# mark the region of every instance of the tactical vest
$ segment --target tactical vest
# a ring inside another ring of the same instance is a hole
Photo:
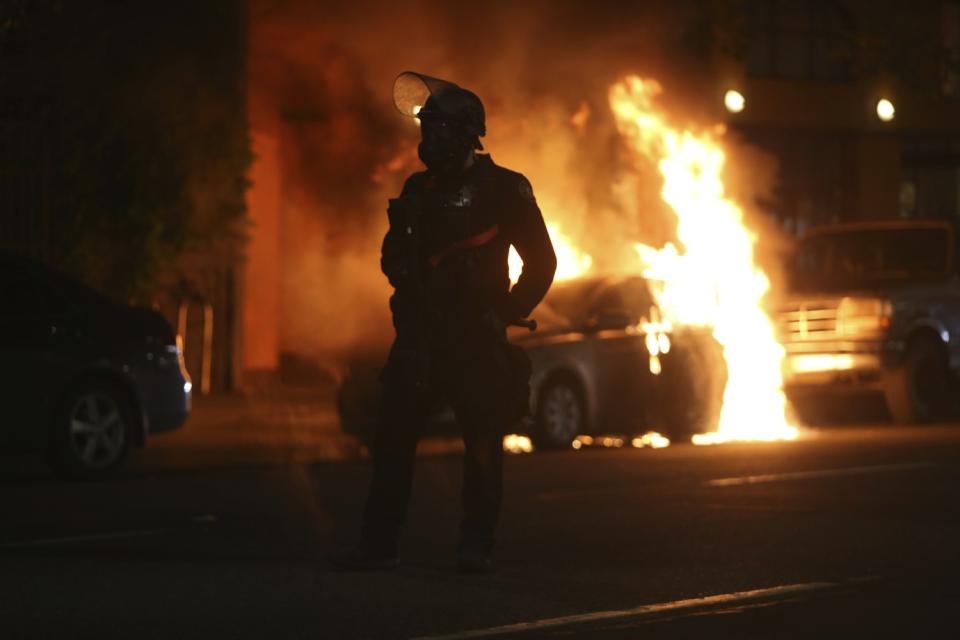
[[[420,196],[423,209],[421,221],[421,267],[430,306],[453,321],[468,321],[479,316],[492,307],[498,295],[503,295],[509,286],[506,265],[509,245],[504,236],[500,217],[502,213],[501,201],[492,174],[480,165],[463,179],[451,184],[444,184],[431,176],[424,182]]]

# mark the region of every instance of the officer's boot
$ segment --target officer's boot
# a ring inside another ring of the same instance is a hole
[[[457,552],[457,568],[461,573],[476,574],[483,574],[492,571],[492,557],[493,543],[491,537],[478,535],[470,531],[462,530]]]
[[[366,549],[363,544],[349,549],[332,554],[327,558],[333,570],[348,572],[379,571],[387,571],[395,569],[399,566],[399,559],[396,554],[386,555]]]

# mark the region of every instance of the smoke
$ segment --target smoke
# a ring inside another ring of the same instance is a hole
[[[417,126],[393,110],[391,84],[398,73],[410,69],[451,80],[477,93],[486,105],[489,135],[482,141],[497,163],[528,175],[546,219],[582,244],[600,269],[613,267],[629,253],[634,240],[657,246],[673,239],[675,221],[659,197],[661,180],[656,167],[637,171],[617,132],[606,101],[609,86],[628,72],[657,79],[664,88],[662,103],[680,125],[708,126],[720,119],[710,67],[689,38],[703,4],[692,1],[643,3],[554,1],[459,3],[425,0],[403,2],[309,2],[250,0],[250,110],[253,129],[273,131],[280,141],[283,188],[282,215],[281,349],[302,354],[327,355],[391,338],[387,304],[389,289],[379,270],[379,244],[386,229],[386,198],[397,195],[407,174],[421,169],[416,157]],[[733,154],[744,197],[754,203],[769,195],[776,169],[769,159],[745,149]]]

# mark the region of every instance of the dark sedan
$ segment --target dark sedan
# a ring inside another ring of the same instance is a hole
[[[578,435],[609,433],[635,434],[653,430],[667,435],[672,439],[688,439],[691,434],[712,429],[718,415],[725,380],[722,353],[708,332],[690,329],[660,331],[649,337],[650,321],[657,317],[657,308],[646,280],[636,276],[605,276],[557,282],[533,313],[540,327],[533,334],[521,328],[511,328],[510,340],[525,349],[532,360],[531,398],[532,424],[518,425],[515,430],[528,432],[538,449],[568,447]],[[373,431],[379,391],[376,376],[384,355],[372,354],[355,362],[345,376],[338,398],[343,428],[368,442]],[[426,428],[426,434],[451,432],[452,412],[439,405]]]
[[[121,467],[131,447],[144,445],[148,435],[175,429],[185,422],[191,407],[191,384],[176,337],[166,319],[151,309],[116,305],[87,287],[42,264],[11,254],[0,253],[0,326],[4,337],[0,350],[0,399],[7,412],[0,429],[0,449],[10,452],[41,452],[61,476],[77,478],[99,477]]]

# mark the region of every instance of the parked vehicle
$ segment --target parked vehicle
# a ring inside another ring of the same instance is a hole
[[[73,478],[95,478],[120,469],[131,447],[144,445],[148,436],[180,427],[187,418],[191,405],[191,384],[176,337],[165,319],[152,309],[116,305],[87,287],[50,268],[14,254],[0,252],[0,330],[5,339],[0,344],[0,401],[6,412],[0,428],[0,451],[41,452],[60,475]]]
[[[884,221],[832,226],[811,230],[799,244],[790,272],[791,296],[779,313],[781,340],[786,349],[785,379],[788,395],[801,406],[824,394],[871,393],[882,396],[893,421],[901,423],[925,422],[948,418],[955,410],[956,399],[954,374],[960,364],[960,276],[957,271],[955,230],[949,223],[938,221]]]
[[[516,426],[519,432],[528,431],[538,449],[569,447],[577,435],[608,433],[640,433],[653,429],[678,440],[714,427],[719,411],[725,377],[719,347],[707,333],[693,330],[667,332],[656,341],[667,350],[657,356],[657,366],[652,366],[647,334],[643,331],[643,320],[650,321],[657,312],[647,281],[637,276],[608,276],[587,278],[555,283],[542,303],[532,312],[540,327],[533,333],[521,328],[511,328],[509,339],[526,350],[532,362],[531,394],[532,424]],[[379,388],[376,377],[385,355],[371,354],[351,366],[337,397],[344,429],[368,441],[374,430]],[[438,405],[426,433],[452,432],[452,411]]]

